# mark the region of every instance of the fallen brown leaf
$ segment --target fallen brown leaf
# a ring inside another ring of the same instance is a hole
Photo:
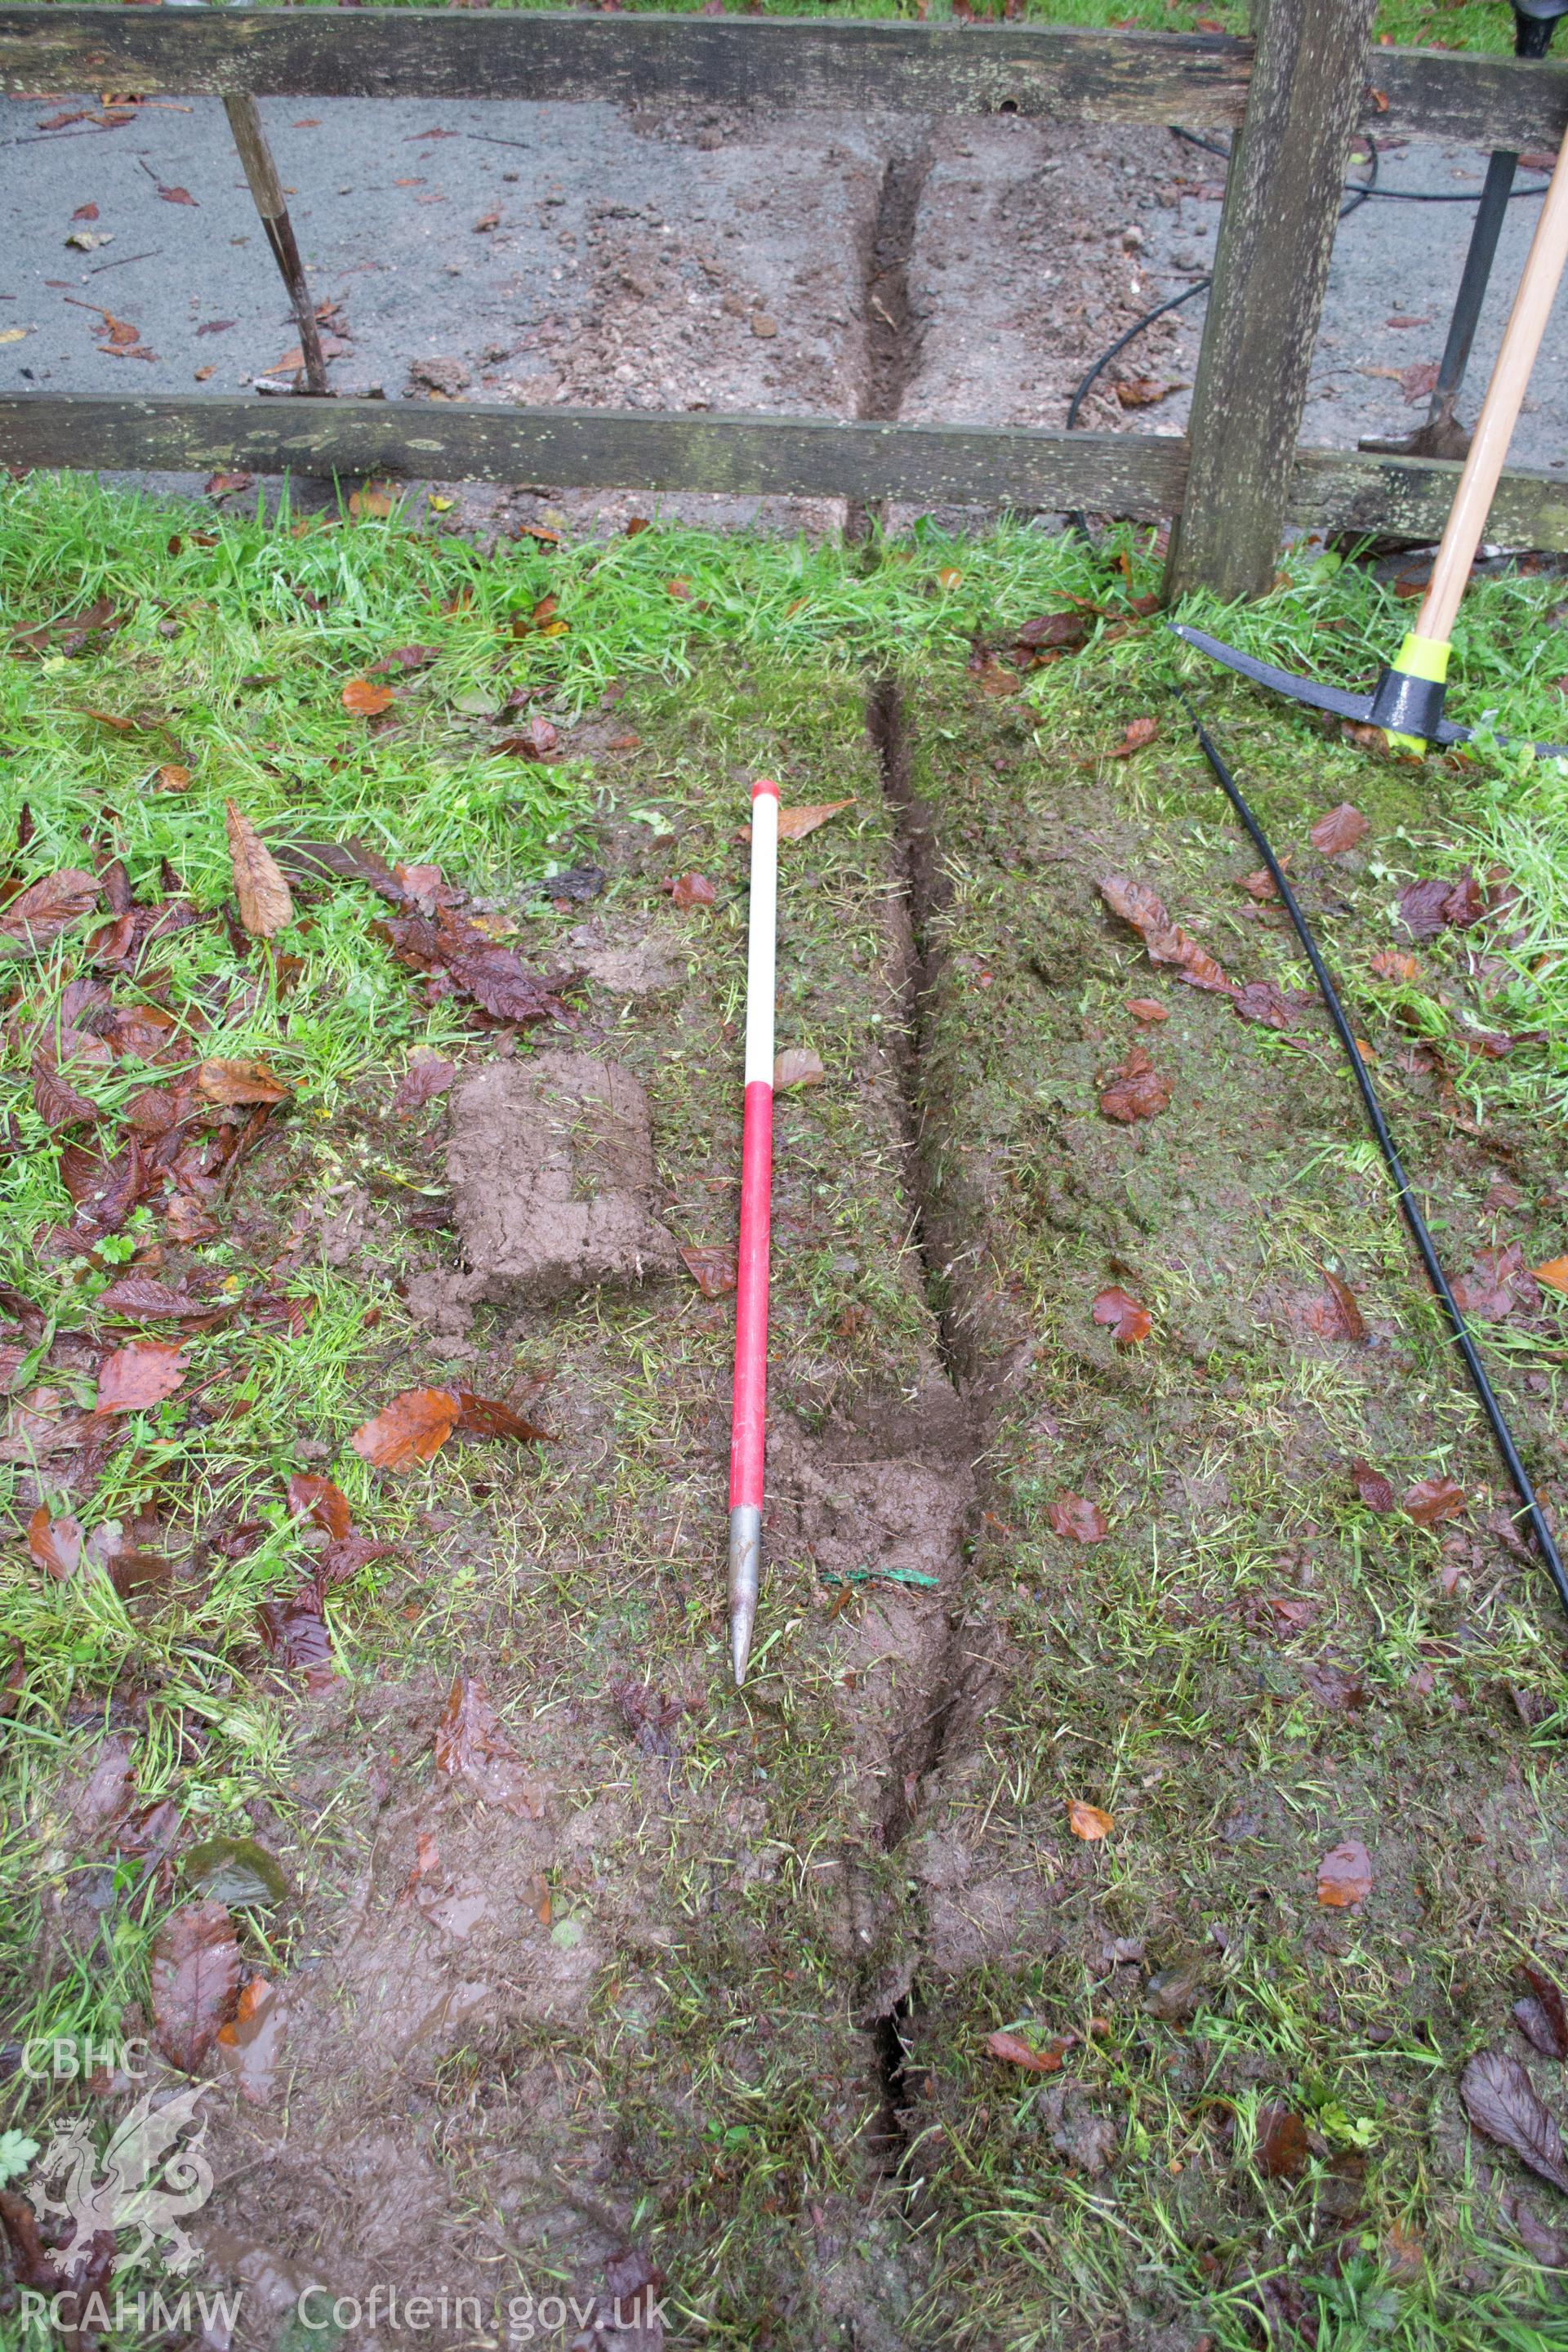
[[[1437,877],[1419,880],[1405,887],[1397,897],[1401,921],[1408,935],[1418,940],[1434,939],[1444,928],[1471,929],[1487,913],[1487,899],[1471,868],[1467,868],[1457,881]]]
[[[1068,1801],[1068,1825],[1073,1834],[1081,1840],[1091,1843],[1102,1841],[1115,1830],[1114,1817],[1108,1811],[1085,1801],[1075,1798]]]
[[[373,677],[395,670],[411,671],[426,667],[438,657],[439,647],[414,643],[395,649],[370,666],[369,675]]]
[[[466,1780],[482,1798],[521,1818],[538,1819],[543,1811],[542,1801],[522,1777],[521,1757],[499,1720],[481,1683],[465,1675],[455,1680],[435,1735],[435,1761],[438,1772]]]
[[[1420,967],[1416,959],[1407,951],[1396,950],[1380,950],[1373,954],[1369,961],[1369,969],[1374,977],[1390,982],[1409,983],[1415,982],[1420,975]]]
[[[1353,1292],[1342,1277],[1325,1269],[1322,1277],[1324,1289],[1294,1294],[1288,1303],[1289,1318],[1300,1330],[1331,1341],[1356,1344],[1366,1339],[1366,1327]]]
[[[27,953],[36,953],[59,937],[62,932],[93,908],[101,890],[99,877],[82,869],[64,868],[44,877],[15,895],[0,910],[0,939]]]
[[[231,799],[226,802],[226,824],[237,897],[243,927],[255,937],[268,938],[293,921],[293,907],[288,883],[271,853],[251,822]]]
[[[736,1253],[724,1247],[681,1247],[679,1253],[704,1299],[716,1299],[735,1289],[737,1282]]]
[[[1139,1022],[1147,1024],[1163,1024],[1169,1017],[1168,1008],[1154,1000],[1137,997],[1128,1000],[1127,1010]]]
[[[443,973],[455,990],[468,996],[495,1019],[522,1025],[552,1019],[570,1026],[574,1018],[556,988],[523,965],[515,950],[488,937],[472,923],[442,906],[433,922],[417,916],[388,919],[372,927],[390,945],[400,961],[427,972]]]
[[[298,840],[278,843],[276,852],[280,866],[301,880],[313,883],[332,877],[364,883],[395,906],[405,909],[413,904],[411,895],[384,857],[361,838],[350,837],[342,841]]]
[[[76,1573],[80,1562],[84,1536],[80,1522],[68,1514],[52,1515],[47,1505],[40,1504],[30,1517],[27,1528],[27,1546],[32,1558],[58,1581],[65,1581]]]
[[[1300,1012],[1272,981],[1264,980],[1247,982],[1235,988],[1231,995],[1231,1009],[1239,1018],[1288,1034],[1300,1026]]]
[[[1367,1705],[1367,1691],[1360,1676],[1328,1661],[1309,1659],[1301,1666],[1302,1680],[1310,1693],[1326,1710],[1347,1715]]]
[[[119,1276],[99,1295],[95,1303],[99,1309],[142,1320],[174,1317],[203,1317],[215,1313],[215,1301],[196,1298],[182,1289],[175,1289],[149,1276],[132,1274]]]
[[[1359,1343],[1366,1339],[1366,1326],[1355,1297],[1349,1285],[1338,1275],[1328,1269],[1323,1269],[1323,1278],[1332,1302],[1331,1318],[1323,1325],[1325,1336],[1339,1338],[1350,1343]]]
[[[234,2081],[241,2100],[264,2105],[271,2099],[275,2085],[284,2024],[284,2003],[278,1987],[264,1977],[254,1977],[241,1989],[233,2019],[220,2027],[214,2045],[218,2058]]]
[[[1152,963],[1173,965],[1184,983],[1215,992],[1229,992],[1232,985],[1220,964],[1194,938],[1173,922],[1157,894],[1148,886],[1126,876],[1114,875],[1101,878],[1097,887],[1113,913],[1138,931]]]
[[[498,752],[532,762],[545,761],[552,757],[559,746],[559,731],[554,724],[539,713],[528,719],[525,730],[501,738],[494,747]],[[555,624],[555,627],[563,627],[565,624]]]
[[[1342,803],[1316,821],[1310,830],[1309,839],[1321,853],[1327,856],[1340,856],[1355,847],[1370,830],[1369,819],[1351,803]]]
[[[695,907],[710,907],[716,903],[717,890],[710,878],[697,872],[689,872],[672,878],[668,887],[673,904],[678,909],[688,910]]]
[[[775,1092],[797,1087],[816,1086],[824,1082],[826,1075],[825,1066],[818,1055],[810,1048],[788,1048],[775,1058],[773,1082]]]
[[[165,1213],[165,1223],[170,1237],[182,1244],[190,1245],[216,1237],[221,1229],[218,1222],[194,1199],[181,1193],[170,1203]]]
[[[1182,386],[1146,377],[1118,381],[1114,388],[1119,404],[1124,408],[1139,408],[1157,404]]]
[[[483,1398],[466,1388],[455,1391],[458,1404],[457,1431],[480,1438],[510,1437],[520,1442],[554,1443],[549,1433],[522,1416],[503,1402]]]
[[[1458,1515],[1466,1507],[1467,1497],[1463,1489],[1446,1475],[1439,1475],[1418,1481],[1408,1489],[1403,1499],[1403,1508],[1418,1526],[1430,1527]]]
[[[174,2066],[185,2074],[195,2074],[222,2025],[232,2012],[238,1990],[239,1953],[233,1923],[226,1906],[216,1900],[185,1905],[164,1922],[153,1941],[150,1969],[153,2033],[158,2047]]]
[[[1460,2078],[1460,2096],[1471,2123],[1485,2136],[1520,2156],[1527,2165],[1563,2191],[1568,2192],[1568,2166],[1558,2125],[1540,2097],[1524,2066],[1516,2059],[1500,2052],[1486,2051],[1470,2059]]]
[[[288,1482],[288,1503],[293,1516],[308,1517],[335,1539],[348,1538],[352,1531],[352,1509],[347,1498],[331,1480],[314,1473],[293,1473]]]
[[[1526,1995],[1513,2005],[1512,2014],[1525,2038],[1541,2053],[1560,2062],[1568,2057],[1568,2011],[1557,1984],[1545,1971],[1531,1963],[1523,1963],[1518,1972],[1527,1986]]]
[[[1136,1045],[1098,1099],[1101,1116],[1115,1123],[1127,1124],[1159,1114],[1169,1104],[1173,1089],[1173,1081],[1155,1071],[1145,1050]]]
[[[1466,1316],[1483,1321],[1501,1321],[1517,1310],[1533,1312],[1541,1304],[1537,1280],[1525,1265],[1521,1245],[1516,1242],[1479,1251],[1470,1273],[1453,1281],[1453,1297]]]
[[[58,1163],[61,1179],[78,1207],[72,1228],[86,1233],[108,1233],[121,1230],[149,1183],[149,1172],[135,1135],[122,1150],[108,1158],[68,1142],[60,1150]]]
[[[351,1441],[356,1452],[375,1466],[398,1471],[432,1457],[456,1430],[478,1436],[507,1436],[521,1441],[549,1442],[549,1433],[514,1412],[508,1405],[458,1388],[427,1388],[403,1392],[356,1432]]]
[[[1390,1482],[1363,1458],[1357,1456],[1350,1464],[1352,1479],[1359,1497],[1365,1507],[1380,1516],[1390,1513],[1395,1508],[1395,1498]]]
[[[1152,717],[1142,717],[1129,722],[1120,741],[1111,748],[1105,756],[1117,759],[1131,756],[1145,748],[1155,740],[1159,731],[1159,721]]]
[[[1255,2158],[1258,2169],[1268,2178],[1294,2179],[1306,2169],[1310,2152],[1305,2122],[1300,2115],[1281,2105],[1264,2105],[1258,2110]]]
[[[179,1342],[139,1339],[115,1350],[104,1359],[99,1370],[95,1410],[101,1414],[150,1409],[176,1391],[184,1383],[187,1370],[184,1350]]]
[[[805,805],[780,809],[778,818],[778,833],[781,840],[795,841],[805,837],[842,812],[855,805],[854,798],[832,803]]]
[[[1152,1329],[1152,1318],[1149,1311],[1121,1288],[1113,1286],[1100,1293],[1093,1301],[1092,1313],[1095,1323],[1112,1328],[1116,1344],[1120,1347],[1132,1346],[1143,1340]]]
[[[1016,645],[1018,653],[1033,657],[1033,666],[1038,667],[1067,653],[1079,650],[1091,635],[1100,616],[1097,607],[1087,605],[1055,611],[1033,617],[1021,624],[1016,633]]]
[[[1373,1881],[1372,1864],[1366,1849],[1361,1842],[1351,1838],[1333,1848],[1319,1862],[1317,1876],[1317,1899],[1322,1906],[1335,1908],[1353,1906],[1365,1899],[1371,1893]]]
[[[469,1773],[477,1764],[496,1760],[517,1760],[517,1750],[500,1726],[484,1687],[475,1677],[456,1678],[435,1735],[434,1748],[437,1769],[451,1777]]]
[[[129,1732],[111,1734],[97,1748],[90,1770],[68,1797],[68,1811],[82,1842],[92,1843],[125,1814],[135,1795],[134,1739]]]
[[[1043,2045],[1037,2045],[1015,2033],[998,2029],[986,2035],[985,2048],[994,2057],[1028,2072],[1049,2073],[1060,2070],[1066,2054],[1079,2038],[1073,2034],[1059,2036]]]
[[[276,1104],[288,1098],[289,1089],[258,1061],[241,1059],[226,1060],[217,1059],[202,1062],[197,1074],[198,1089],[205,1100],[226,1106],[263,1103]]]
[[[456,1391],[447,1388],[426,1388],[404,1391],[354,1433],[352,1443],[355,1452],[374,1465],[396,1472],[433,1457],[455,1430],[460,1410]]]
[[[316,1557],[312,1579],[325,1588],[350,1579],[370,1561],[394,1554],[396,1546],[352,1533],[341,1538],[333,1538]]]
[[[309,1691],[320,1695],[336,1679],[330,1631],[324,1620],[321,1591],[313,1581],[289,1594],[262,1601],[258,1608],[258,1620],[268,1648],[289,1673],[300,1674]]]
[[[395,1115],[405,1117],[448,1090],[458,1076],[456,1064],[429,1049],[416,1048],[394,1092],[391,1107]]]
[[[129,615],[116,609],[107,596],[75,613],[15,631],[12,642],[17,653],[40,656],[54,644],[68,655],[79,654],[92,636],[120,628]]]
[[[380,715],[393,705],[395,696],[393,688],[366,677],[355,677],[345,684],[341,692],[342,707],[353,714],[367,718]]]
[[[1562,1294],[1568,1294],[1568,1256],[1558,1256],[1532,1269],[1535,1280]]]
[[[1068,1491],[1054,1498],[1048,1508],[1048,1520],[1053,1531],[1059,1537],[1088,1544],[1101,1541],[1109,1535],[1109,1528],[1099,1504]]]
[[[95,1122],[101,1116],[97,1106],[79,1092],[62,1075],[48,1055],[41,1049],[34,1054],[31,1068],[33,1105],[45,1124],[51,1129]]]

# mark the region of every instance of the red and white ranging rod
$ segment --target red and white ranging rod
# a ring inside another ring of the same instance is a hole
[[[730,1492],[729,1598],[732,1663],[737,1685],[744,1680],[758,1606],[764,1479],[773,1075],[779,787],[771,779],[757,780],[752,793],[742,1181]]]

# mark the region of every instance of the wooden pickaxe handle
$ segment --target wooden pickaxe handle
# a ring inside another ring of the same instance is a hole
[[[1487,520],[1568,254],[1568,143],[1565,140],[1553,172],[1413,635],[1430,644],[1447,646]]]

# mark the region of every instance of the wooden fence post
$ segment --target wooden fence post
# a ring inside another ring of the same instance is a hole
[[[1275,573],[1352,135],[1360,109],[1374,0],[1267,0],[1244,119],[1234,142],[1189,428],[1192,452],[1185,500],[1173,534],[1164,583],[1169,596],[1205,587],[1226,600],[1264,594]]]
[[[300,336],[301,359],[309,392],[316,396],[328,394],[325,363],[306,276],[276,167],[260,121],[256,99],[248,93],[227,93],[223,101],[237,151],[269,245],[288,290]]]

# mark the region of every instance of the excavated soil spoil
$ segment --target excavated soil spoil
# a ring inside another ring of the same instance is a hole
[[[455,1279],[429,1281],[410,1295],[413,1307],[439,1322],[479,1301],[563,1298],[604,1284],[637,1284],[677,1270],[675,1242],[648,1207],[656,1174],[647,1100],[642,1083],[628,1071],[584,1055],[545,1050],[521,1063],[504,1062],[479,1070],[455,1091],[445,1168],[464,1265]]]

